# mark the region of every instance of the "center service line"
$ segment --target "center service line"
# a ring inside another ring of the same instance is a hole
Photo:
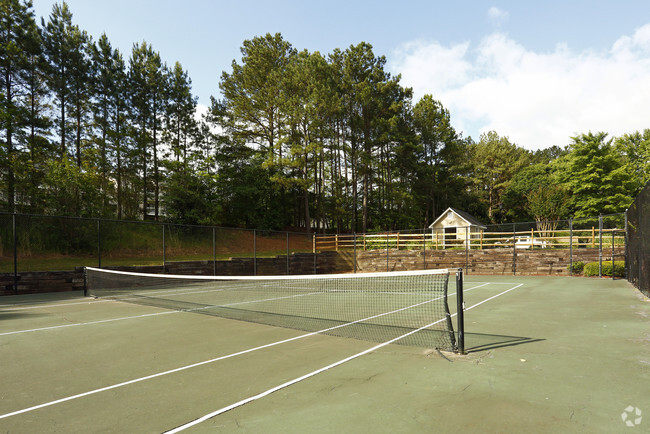
[[[442,297],[440,297],[430,300],[390,312],[380,314],[348,323],[282,340],[230,354],[208,360],[162,372],[93,390],[75,395],[70,396],[31,407],[0,415],[0,419],[2,419],[58,404],[80,398],[121,387],[178,372],[212,363],[218,361],[253,352],[259,350],[294,341],[304,338],[327,332],[332,330],[372,319],[404,310],[437,300]],[[466,292],[487,285],[485,284],[466,290]],[[448,295],[454,295],[454,293]]]

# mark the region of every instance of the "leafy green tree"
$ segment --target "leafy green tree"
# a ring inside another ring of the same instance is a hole
[[[505,212],[504,217],[510,221],[531,221],[535,216],[529,212],[528,201],[529,194],[542,188],[542,190],[555,184],[555,180],[552,175],[552,167],[548,164],[542,163],[538,163],[523,168],[513,176],[512,181],[504,191],[502,200]]]
[[[102,208],[100,190],[101,178],[92,167],[79,168],[74,160],[67,156],[62,159],[54,159],[49,162],[44,183],[49,192],[46,198],[46,210],[48,214],[87,217],[100,217],[99,212]]]
[[[561,185],[541,185],[527,193],[526,198],[527,198],[526,209],[534,218],[537,224],[537,228],[542,237],[553,236],[553,232],[557,227],[559,220],[567,217],[569,210],[569,195],[567,190]]]
[[[633,133],[624,135],[616,139],[615,143],[618,151],[625,156],[626,161],[631,166],[639,189],[650,181],[650,129],[646,129],[642,132],[637,131]]]
[[[634,171],[612,144],[612,139],[607,140],[607,134],[603,132],[594,134],[590,132],[572,138],[573,142],[570,146],[569,153],[555,162],[554,166],[558,182],[569,190],[572,196],[571,208],[574,212],[575,217],[591,217],[601,214],[609,214],[623,212],[632,201],[637,183],[634,177]]]

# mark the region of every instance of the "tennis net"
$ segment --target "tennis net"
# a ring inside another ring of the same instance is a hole
[[[456,274],[457,292],[462,293],[462,271],[430,270],[406,272],[291,276],[197,276],[146,274],[91,268],[85,268],[86,295],[189,312],[212,315],[226,318],[376,342],[385,342],[409,334],[395,343],[452,351],[463,351],[461,313],[458,323],[458,338],[455,333],[447,299],[450,273]]]

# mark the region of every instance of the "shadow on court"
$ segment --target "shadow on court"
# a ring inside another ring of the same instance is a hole
[[[501,348],[509,347],[545,341],[545,339],[528,337],[510,336],[475,333],[465,333],[465,341],[466,351],[469,353],[473,353]]]

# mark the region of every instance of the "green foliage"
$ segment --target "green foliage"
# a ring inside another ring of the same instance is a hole
[[[584,276],[588,277],[599,276],[599,262],[591,262],[584,265]],[[614,261],[614,272],[616,277],[623,277],[625,274],[625,261]],[[612,276],[612,261],[602,261],[602,276]]]
[[[531,153],[493,131],[482,135],[477,143],[453,129],[451,113],[430,94],[413,102],[413,93],[386,69],[387,58],[376,54],[365,41],[327,54],[297,49],[279,33],[255,37],[242,43],[241,56],[220,78],[221,99],[214,98],[210,112],[198,120],[189,75],[177,61],[169,64],[145,40],[134,45],[127,62],[103,34],[95,43],[74,21],[67,3],[55,4],[49,17],[37,26],[30,1],[3,0],[0,16],[0,208],[11,211],[172,221],[276,229],[299,227],[309,230],[357,231],[402,229],[427,226],[449,205],[467,211],[487,223],[537,219],[541,224],[574,213],[576,217],[623,211],[640,185],[647,181],[649,129],[607,141],[604,133],[577,136],[568,150],[554,147]]]
[[[503,202],[502,196],[511,183],[514,175],[532,160],[529,152],[510,142],[507,137],[500,137],[494,130],[480,136],[480,141],[471,147],[471,162],[472,166],[471,181],[475,189],[481,193],[482,200],[488,207],[488,217],[492,223],[500,222],[504,219]]]
[[[567,265],[567,270],[571,270],[572,268],[573,274],[578,274],[578,275],[582,274],[585,267],[585,263],[581,261],[573,262],[573,264],[568,266]]]
[[[633,171],[620,153],[612,145],[612,140],[606,140],[607,134],[602,132],[595,134],[590,132],[573,138],[573,143],[568,154],[555,161],[554,165],[556,178],[572,194],[572,200],[570,205],[574,212],[575,217],[589,217],[601,214],[610,214],[622,212],[627,208],[632,201],[637,185],[632,175]]]
[[[638,190],[650,181],[650,129],[645,129],[642,133],[638,131],[630,134],[625,134],[615,140],[616,148],[624,157],[632,171]]]

